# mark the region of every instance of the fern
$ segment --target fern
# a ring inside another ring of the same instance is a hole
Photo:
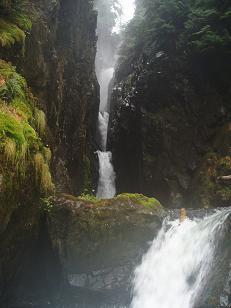
[[[16,25],[7,21],[0,19],[0,45],[3,47],[10,47],[16,43],[20,43],[23,45],[24,45],[26,36],[23,30],[22,30]]]
[[[12,170],[11,177],[8,182],[11,182],[16,179],[24,179],[30,177],[35,174],[34,179],[37,183],[37,188],[44,194],[51,192],[54,188],[49,168],[49,163],[51,159],[51,153],[50,149],[44,146],[39,135],[44,133],[46,124],[44,112],[35,107],[35,99],[31,93],[26,83],[25,79],[16,72],[14,67],[0,59],[0,80],[3,80],[0,84],[0,153],[3,159],[0,163],[6,166],[6,170]]]
[[[36,126],[41,136],[42,135],[45,133],[46,125],[46,120],[45,113],[43,111],[36,108],[35,110],[35,114]]]

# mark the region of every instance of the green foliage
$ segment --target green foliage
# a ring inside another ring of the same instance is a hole
[[[93,195],[90,194],[86,192],[86,193],[81,194],[81,196],[77,198],[80,199],[82,201],[86,201],[91,203],[95,203],[99,202],[99,199]]]
[[[200,0],[194,1],[188,0],[184,1],[180,0],[144,0],[139,3],[135,17],[128,27],[125,33],[125,42],[122,47],[121,52],[126,61],[130,61],[130,57],[136,53],[138,57],[143,53],[149,56],[151,60],[156,61],[156,55],[161,52],[163,56],[167,56],[170,65],[175,69],[179,68],[179,61],[186,67],[191,69],[190,65],[195,65],[194,58],[196,57],[199,64],[199,57],[207,57],[205,61],[209,62],[208,66],[218,61],[221,72],[223,67],[225,71],[231,55],[231,4],[227,1],[223,1],[207,0],[208,1]]]
[[[8,170],[12,170],[11,175],[11,182],[20,180],[24,181],[25,176],[30,177],[33,181],[33,176],[39,190],[45,194],[54,190],[54,186],[52,180],[49,168],[49,164],[51,157],[51,153],[49,149],[43,145],[40,136],[44,134],[44,130],[46,125],[44,113],[35,107],[35,101],[27,86],[25,79],[17,73],[14,67],[5,61],[0,60],[0,156],[1,162]],[[42,119],[38,120],[38,113]]]
[[[27,11],[28,5],[28,1],[24,0],[0,0],[0,46],[5,47],[10,47],[16,43],[21,43],[24,49],[25,38],[26,36],[26,31],[31,30],[32,24]]]
[[[25,120],[27,121],[31,121],[33,117],[33,113],[31,109],[31,106],[26,101],[21,99],[22,98],[16,98],[12,100],[11,104],[14,109],[15,107],[16,112]]]
[[[5,138],[12,138],[15,142],[17,146],[18,148],[26,143],[26,138],[24,134],[24,123],[17,121],[15,117],[9,114],[4,113],[0,112],[0,136],[1,140]]]
[[[53,205],[51,199],[52,198],[47,197],[49,198],[41,198],[40,201],[40,209],[42,213],[50,213],[53,207]]]
[[[4,84],[0,85],[0,98],[6,101],[10,101],[16,98],[19,99],[25,99],[25,95],[26,95],[25,91],[26,87],[26,82],[24,78],[15,72],[15,68],[6,62],[2,60],[0,60],[0,77],[2,77],[5,82]]]
[[[16,42],[24,44],[25,40],[25,35],[24,31],[19,28],[18,26],[11,23],[2,19],[0,19],[0,45],[3,47],[11,47],[12,44],[13,46]]]
[[[135,204],[141,205],[145,207],[152,208],[161,207],[161,205],[159,201],[157,199],[153,198],[149,198],[141,194],[138,194],[124,193],[125,194],[121,194],[116,197],[118,199],[127,199],[131,200]]]
[[[36,108],[35,109],[35,115],[36,125],[38,130],[41,135],[43,135],[45,131],[46,127],[46,120],[45,113],[43,111]]]

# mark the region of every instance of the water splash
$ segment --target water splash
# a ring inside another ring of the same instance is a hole
[[[216,211],[214,214],[200,219],[196,218],[193,220],[186,219],[181,225],[178,220],[170,221],[168,217],[164,222],[161,230],[148,251],[144,256],[142,262],[136,269],[134,274],[132,308],[151,308],[155,307],[162,308],[190,308],[195,307],[197,300],[201,295],[208,279],[213,263],[216,246],[222,236],[222,230],[225,221],[231,212],[231,208]]]

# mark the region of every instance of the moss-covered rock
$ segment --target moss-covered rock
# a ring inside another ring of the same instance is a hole
[[[49,168],[49,161],[50,157],[49,150],[43,143],[41,138],[45,128],[45,124],[44,113],[36,107],[36,101],[28,87],[24,78],[16,72],[15,68],[10,64],[0,59],[0,77],[1,81],[0,88],[0,151],[2,183],[1,184],[1,191],[7,193],[10,184],[15,191],[30,175],[30,179],[35,186],[44,193],[50,192],[54,189]],[[14,184],[16,179],[17,185]]]
[[[148,197],[141,194],[135,194],[125,193],[117,196],[117,200],[118,199],[121,201],[126,201],[131,203],[136,204],[149,208],[157,210],[157,209],[162,207],[160,203],[157,199],[153,198],[148,198]]]
[[[115,268],[121,264],[127,264],[130,272],[133,263],[142,256],[137,252],[142,251],[147,247],[147,241],[152,239],[161,225],[162,220],[165,210],[156,199],[136,194],[122,194],[112,199],[102,200],[98,200],[89,196],[76,197],[68,195],[61,195],[52,200],[53,206],[49,213],[48,217],[49,230],[54,247],[58,252],[65,270],[69,276],[73,274],[96,271],[111,267]],[[129,273],[126,277],[128,279]]]

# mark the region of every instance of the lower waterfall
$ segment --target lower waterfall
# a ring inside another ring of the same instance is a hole
[[[131,305],[132,308],[194,308],[199,307],[197,303],[208,284],[215,261],[217,245],[222,241],[224,223],[228,216],[231,212],[231,208],[218,210],[211,215],[199,218],[186,219],[183,223],[179,224],[179,219],[173,220],[166,218],[158,235],[152,243],[148,251],[143,257],[141,264],[135,270],[133,282],[133,297]],[[225,303],[225,297],[220,299]],[[223,304],[221,307],[230,307]]]
[[[99,160],[99,180],[97,192],[97,197],[100,198],[105,198],[105,199],[114,197],[116,193],[115,183],[115,179],[116,177],[112,163],[112,154],[111,152],[107,152],[97,151],[98,156]]]

